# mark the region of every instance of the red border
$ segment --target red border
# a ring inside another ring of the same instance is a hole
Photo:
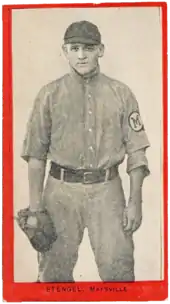
[[[132,3],[128,3],[76,4],[51,4],[11,5],[4,5],[3,8],[3,294],[4,300],[9,302],[26,301],[116,301],[132,301],[163,300],[167,298],[168,294],[168,212],[167,208],[168,194],[168,147],[167,136],[168,128],[167,123],[168,119],[167,114],[167,40],[167,2],[142,2]],[[162,10],[162,37],[163,41],[162,45],[163,93],[163,161],[163,173],[164,179],[163,183],[164,197],[164,280],[160,281],[148,281],[129,283],[97,283],[93,282],[68,284],[70,283],[58,284],[49,284],[43,283],[39,284],[33,283],[15,283],[13,277],[13,258],[14,254],[13,237],[13,222],[12,218],[13,214],[13,141],[12,88],[12,38],[11,29],[12,9],[43,8],[54,8],[93,7],[97,8],[104,7],[160,7]],[[83,290],[83,292],[48,292],[48,288],[55,285],[67,287],[73,286]],[[90,291],[89,286],[117,288],[117,292]],[[120,288],[126,288],[126,291],[120,292]],[[5,238],[5,231],[8,231],[8,237]]]

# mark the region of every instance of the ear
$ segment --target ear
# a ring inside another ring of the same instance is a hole
[[[62,47],[63,52],[66,57],[67,57],[68,52],[67,45],[65,44],[63,44]]]
[[[100,44],[98,50],[98,55],[99,57],[103,57],[104,53],[104,48],[105,50],[104,44]]]

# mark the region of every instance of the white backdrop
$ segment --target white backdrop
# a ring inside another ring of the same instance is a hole
[[[143,220],[142,227],[134,234],[135,244],[135,266],[136,280],[160,280],[162,276],[162,251],[161,247],[162,223],[162,206],[163,202],[162,193],[162,98],[161,33],[161,12],[156,8],[111,8],[67,9],[35,9],[13,10],[13,37],[13,98],[14,120],[14,207],[15,211],[28,205],[27,165],[20,157],[26,124],[36,94],[43,85],[59,77],[68,71],[68,65],[62,53],[61,46],[65,29],[72,22],[79,20],[88,20],[94,22],[100,29],[106,49],[104,57],[101,61],[101,70],[109,76],[122,81],[129,85],[137,97],[145,126],[151,145],[147,153],[151,175],[145,180],[143,194]],[[37,274],[36,254],[19,228],[15,224],[15,281],[35,281]],[[75,281],[95,281],[100,280],[89,243],[86,230],[80,249],[79,258],[74,273]],[[128,177],[125,173],[125,162],[121,167],[121,174],[127,199],[128,198],[129,186]]]

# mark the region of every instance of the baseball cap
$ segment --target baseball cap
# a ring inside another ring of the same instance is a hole
[[[64,37],[64,43],[75,43],[94,44],[100,44],[101,42],[101,35],[97,26],[94,24],[88,21],[84,21],[75,22],[69,25],[67,29],[66,30]]]

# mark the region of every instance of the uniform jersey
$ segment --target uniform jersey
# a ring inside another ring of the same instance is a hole
[[[86,78],[81,77],[74,71],[44,86],[40,91],[35,100],[34,106],[27,127],[27,131],[23,146],[22,157],[27,160],[31,157],[42,160],[49,159],[63,166],[73,168],[92,168],[90,169],[102,168],[106,169],[112,166],[121,164],[126,154],[128,155],[127,162],[127,171],[128,173],[133,169],[144,165],[147,173],[149,173],[147,159],[145,153],[145,149],[150,145],[140,115],[138,103],[134,95],[128,86],[119,81],[110,78],[96,70],[90,77]]]

